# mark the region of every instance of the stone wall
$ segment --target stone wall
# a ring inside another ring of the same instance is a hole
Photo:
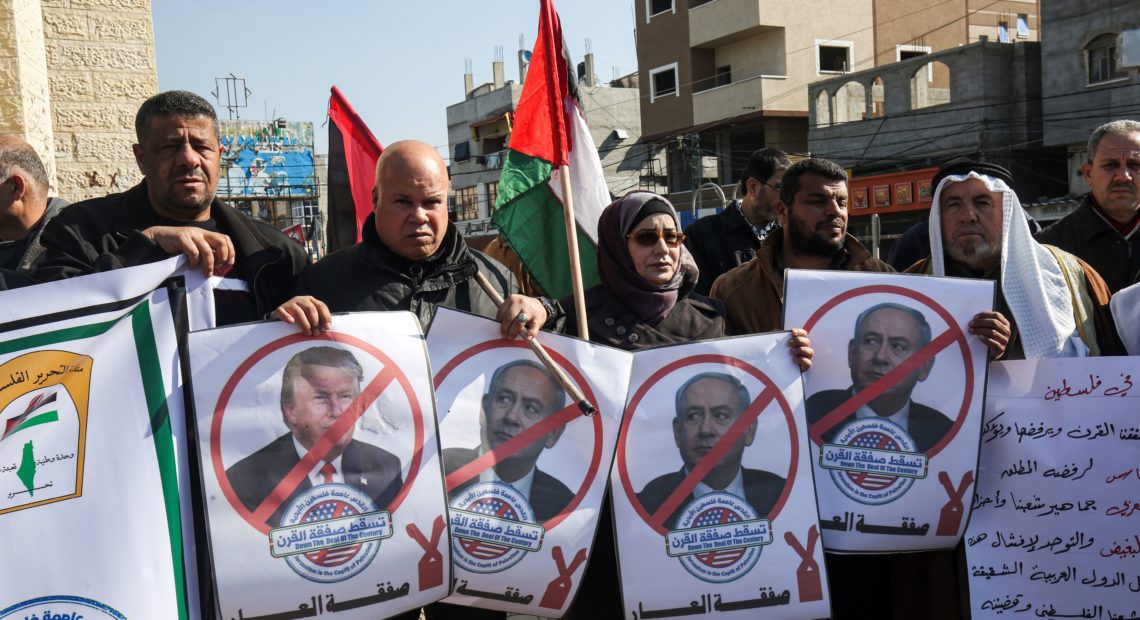
[[[0,133],[21,135],[38,149],[53,175],[58,195],[73,201],[125,190],[142,179],[132,155],[134,115],[141,102],[158,91],[150,0],[0,0]],[[18,68],[19,82],[7,80],[12,63]],[[20,58],[19,64],[10,62],[10,56]]]

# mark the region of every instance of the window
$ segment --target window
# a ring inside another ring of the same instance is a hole
[[[467,161],[470,157],[470,144],[466,140],[455,145],[453,160],[457,162]]]
[[[499,182],[496,181],[486,183],[486,191],[488,207],[489,214],[494,208],[497,195],[497,189]]]
[[[1001,43],[1009,43],[1010,41],[1008,23],[1007,21],[998,21],[998,38]]]
[[[724,66],[720,67],[717,67],[715,85],[718,86],[724,86],[732,83],[731,70],[731,66]]]
[[[674,6],[674,0],[646,0],[647,16],[647,23],[649,18],[662,13],[675,11]]]
[[[1088,71],[1088,84],[1093,84],[1110,81],[1126,77],[1126,73],[1118,70],[1116,52],[1116,34],[1103,34],[1094,39],[1085,47]]]
[[[455,190],[455,197],[454,220],[461,221],[474,219],[478,218],[479,206],[477,187],[473,186]]]
[[[656,68],[650,71],[651,103],[658,98],[670,95],[678,96],[677,79],[677,62],[672,64]]]
[[[929,52],[925,51],[915,50],[899,50],[899,61],[906,60],[920,56],[926,55]]]
[[[1025,14],[1019,14],[1016,19],[1017,37],[1020,38],[1028,38],[1029,36],[1028,16]]]
[[[817,73],[845,73],[851,69],[853,44],[849,42],[835,41],[817,41]]]

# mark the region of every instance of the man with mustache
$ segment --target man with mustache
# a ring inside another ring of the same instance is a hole
[[[211,103],[187,91],[167,91],[144,101],[136,116],[135,125],[138,143],[133,146],[134,157],[145,180],[125,192],[83,201],[63,210],[46,228],[40,240],[47,251],[35,275],[42,282],[159,261],[179,253],[188,257],[191,266],[224,278],[214,294],[219,326],[262,319],[290,295],[293,278],[308,262],[308,255],[294,242],[267,223],[249,218],[215,197],[223,148],[219,140],[216,114]]]
[[[1114,293],[1140,280],[1140,166],[1140,122],[1132,120],[1119,120],[1102,125],[1093,131],[1087,143],[1088,160],[1082,166],[1082,174],[1091,191],[1086,194],[1080,208],[1038,234],[1037,241],[1055,246],[1084,260],[1102,276],[1110,291]]]
[[[1120,354],[1122,350],[1108,306],[1110,292],[1098,272],[1076,256],[1032,239],[1008,170],[994,164],[957,159],[941,167],[932,180],[935,191],[930,217],[931,255],[908,268],[906,272],[993,280],[998,283],[995,312],[981,313],[970,322],[971,331],[990,347],[992,356],[1009,360]]]
[[[847,234],[848,210],[847,176],[844,170],[829,160],[813,158],[794,163],[783,175],[776,210],[782,228],[768,236],[752,260],[727,272],[714,282],[710,296],[724,301],[730,322],[735,333],[760,333],[783,328],[782,322],[784,289],[783,276],[785,268],[828,269],[855,271],[892,272],[890,266],[874,257],[854,236]]]

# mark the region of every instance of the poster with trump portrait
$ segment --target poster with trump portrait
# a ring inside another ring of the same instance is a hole
[[[417,318],[406,312],[335,315],[331,330],[316,338],[303,335],[296,327],[272,321],[190,333],[189,340],[203,486],[219,611],[224,618],[301,618],[335,613],[337,618],[368,619],[396,614],[442,598],[449,582],[445,509],[435,431],[433,400],[425,346]]]
[[[705,615],[730,618],[817,618],[830,616],[816,507],[807,452],[800,373],[791,356],[787,331],[652,349],[635,353],[628,400],[611,479],[623,606],[634,619]]]
[[[934,550],[955,547],[965,528],[975,481],[988,355],[987,347],[968,330],[972,317],[993,307],[993,281],[913,275],[804,270],[788,270],[785,285],[785,328],[801,327],[807,330],[816,356],[812,367],[804,376],[808,428],[825,548],[836,553]]]
[[[429,330],[428,344],[433,367],[448,506],[454,581],[448,603],[549,617],[561,617],[578,591],[592,547],[623,408],[632,356],[628,353],[545,332],[538,337],[556,367],[571,385],[565,386],[522,340],[502,340],[499,322],[440,307]],[[574,386],[598,412],[587,416],[571,395]]]

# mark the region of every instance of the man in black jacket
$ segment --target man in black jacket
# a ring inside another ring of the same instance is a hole
[[[456,227],[449,222],[447,208],[448,179],[446,165],[433,147],[423,142],[409,140],[391,143],[378,158],[373,196],[374,211],[363,224],[361,242],[327,256],[303,272],[296,287],[297,296],[279,308],[278,316],[308,332],[330,328],[329,312],[409,310],[417,316],[426,332],[439,305],[501,320],[503,336],[534,335],[558,312],[552,302],[520,295],[512,274],[499,263],[469,248]],[[507,301],[499,307],[475,281],[475,273],[481,272]]]
[[[68,203],[62,199],[49,196],[49,182],[46,170],[36,151],[21,139],[11,136],[0,136],[0,290],[33,284],[32,277],[43,256],[43,247],[40,241],[45,225]]]
[[[41,239],[46,251],[36,278],[47,281],[154,262],[179,254],[185,255],[193,268],[201,266],[206,276],[221,275],[227,280],[214,294],[219,326],[261,319],[288,297],[294,277],[309,260],[303,249],[269,224],[247,217],[215,197],[222,149],[218,136],[216,115],[212,105],[197,95],[184,91],[168,91],[149,98],[136,114],[137,143],[132,148],[144,181],[124,193],[83,201],[68,208],[48,224]]]
[[[1102,125],[1092,132],[1087,147],[1088,161],[1082,165],[1082,175],[1091,189],[1078,209],[1036,235],[1036,241],[1058,247],[1087,262],[1103,278],[1112,294],[1140,280],[1140,122],[1133,120],[1119,120]]]
[[[694,291],[708,296],[714,279],[727,271],[752,259],[764,238],[778,226],[775,209],[783,175],[791,163],[786,154],[774,148],[763,148],[752,153],[739,184],[739,191],[742,196],[718,214],[706,216],[690,225],[685,231],[686,237],[685,244],[694,258],[700,271],[699,279]]]

